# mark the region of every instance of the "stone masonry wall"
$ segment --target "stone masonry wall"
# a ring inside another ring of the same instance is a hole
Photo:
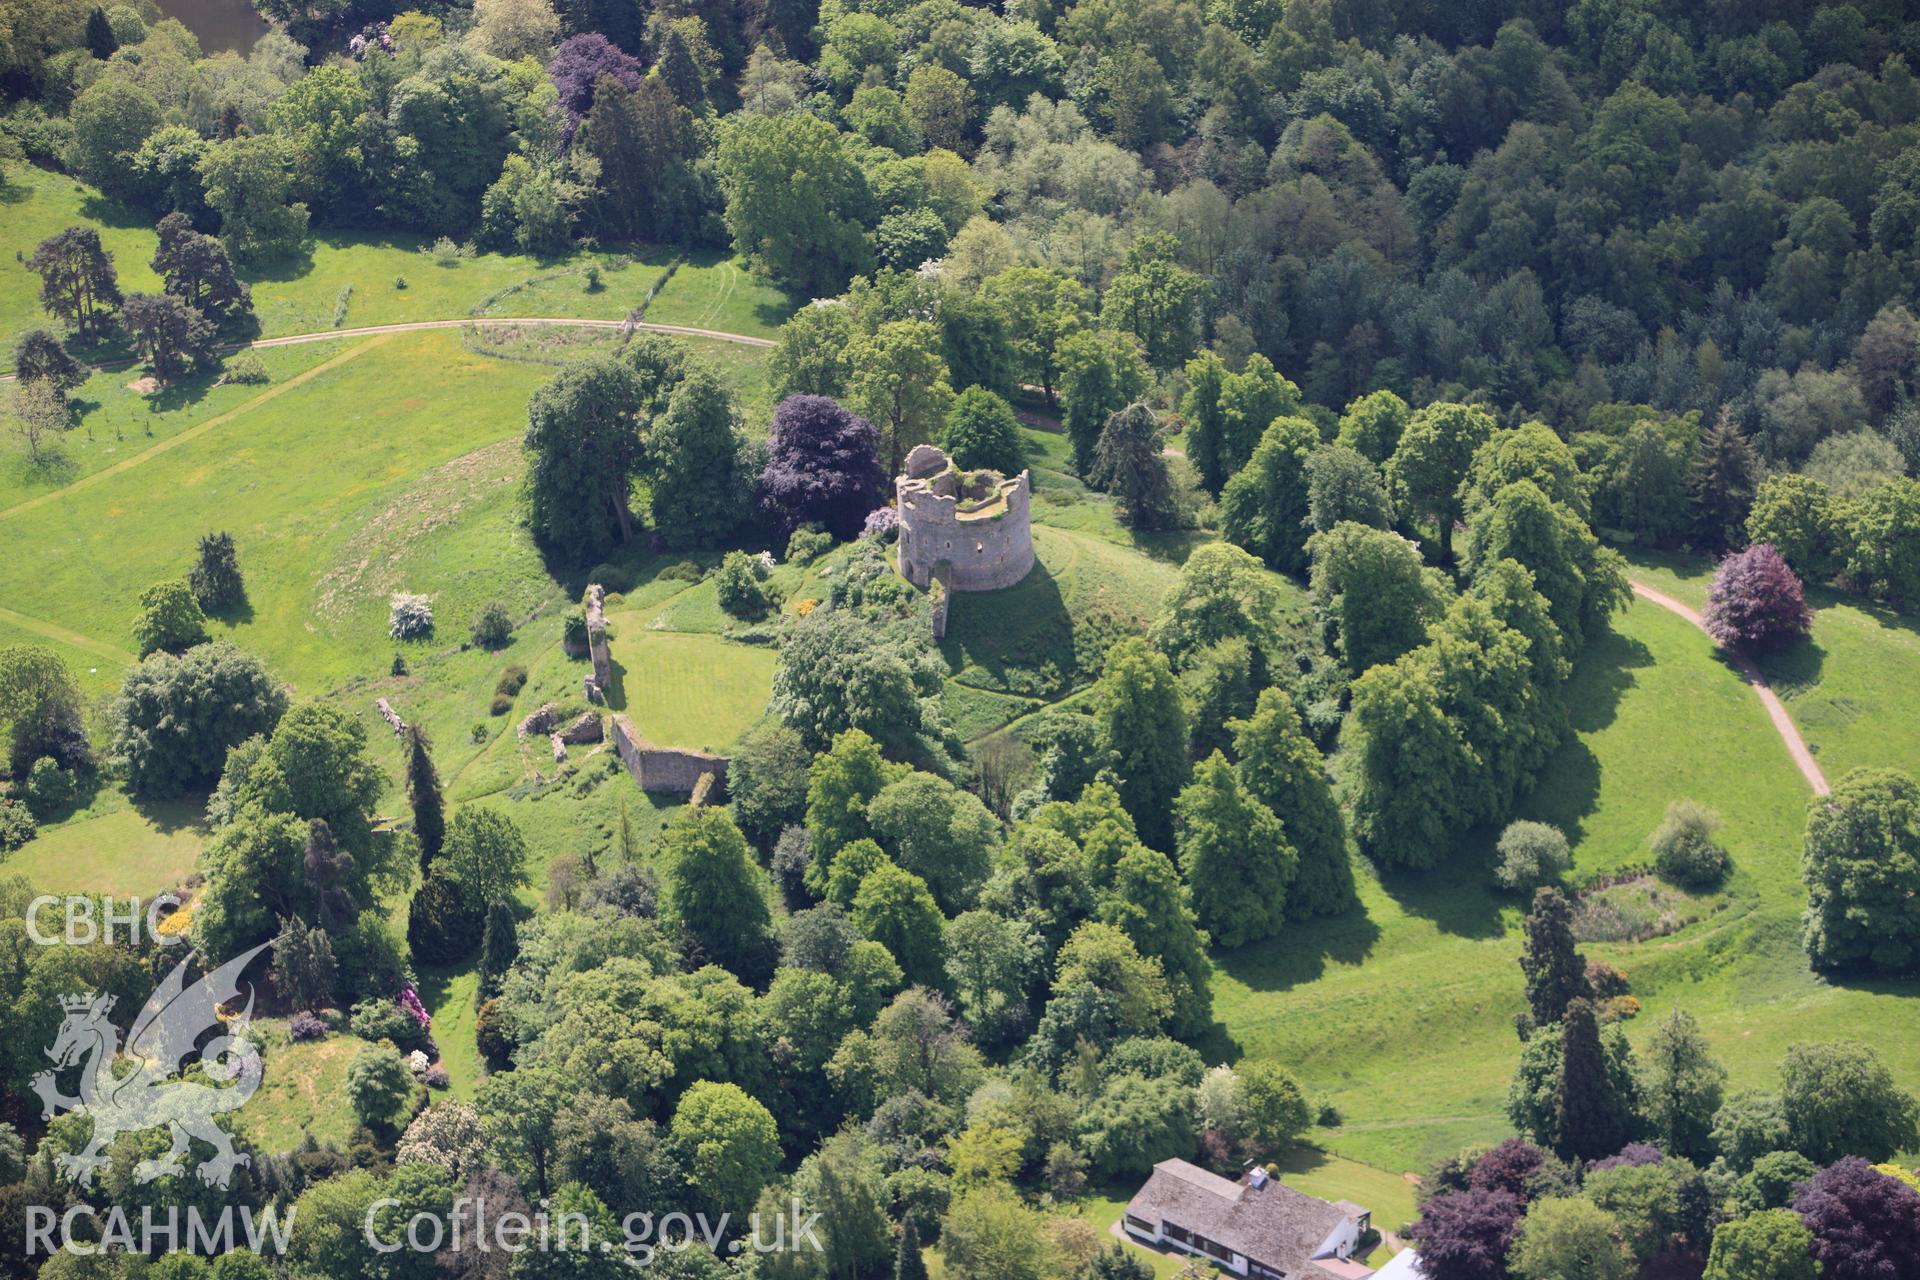
[[[645,741],[626,715],[616,714],[611,717],[612,742],[623,764],[643,790],[693,794],[704,774],[712,774],[716,785],[724,785],[729,757],[688,749],[664,747]]]
[[[611,683],[611,665],[604,612],[604,588],[598,584],[591,584],[585,592],[585,610],[588,638],[588,649],[593,672],[586,682],[585,692],[589,702],[602,702]]]
[[[903,576],[921,589],[929,588],[935,568],[944,561],[951,566],[950,589],[954,591],[996,590],[1017,584],[1033,568],[1034,556],[1030,525],[1030,476],[1026,471],[1010,479],[993,472],[975,473],[977,486],[971,495],[966,490],[966,477],[954,467],[944,452],[931,445],[918,446],[908,454],[904,473],[896,481],[900,525],[898,558]]]

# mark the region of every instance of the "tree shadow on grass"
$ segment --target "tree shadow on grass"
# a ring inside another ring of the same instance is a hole
[[[302,242],[300,249],[268,259],[235,264],[237,275],[249,285],[257,285],[264,282],[283,283],[301,279],[311,274],[315,266],[312,250],[316,241],[310,238]],[[329,239],[325,243],[332,245],[339,242]]]
[[[1211,955],[1217,969],[1261,994],[1275,994],[1314,983],[1325,975],[1329,962],[1350,966],[1364,962],[1373,952],[1382,932],[1361,906],[1337,916],[1287,923],[1279,937],[1229,950],[1217,948]],[[1211,1061],[1237,1058],[1241,1049],[1218,1020],[1197,1044]]]
[[[1775,693],[1784,699],[1791,698],[1810,692],[1821,683],[1827,650],[1815,640],[1810,639],[1790,646],[1768,650],[1754,656],[1753,663]],[[1718,659],[1732,674],[1745,678],[1729,654],[1722,650],[1715,653]]]
[[[1521,799],[1515,814],[1558,826],[1576,846],[1584,835],[1583,821],[1597,807],[1601,790],[1600,761],[1583,738],[1612,724],[1622,698],[1638,683],[1634,671],[1653,666],[1652,652],[1640,641],[1609,629],[1593,639],[1565,688],[1571,733],[1548,760],[1531,792]],[[1445,932],[1469,938],[1495,938],[1506,932],[1501,913],[1512,902],[1492,890],[1489,879],[1498,828],[1484,824],[1460,835],[1450,856],[1440,867],[1427,871],[1380,870],[1381,887],[1408,913],[1428,920]]]
[[[120,229],[142,229],[151,230],[158,220],[145,211],[111,198],[97,194],[89,194],[80,201],[79,209],[83,216],[89,220],[111,228]]]
[[[1212,540],[1212,536],[1201,530],[1184,530],[1148,532],[1127,530],[1123,525],[1122,532],[1128,535],[1125,545],[1152,559],[1176,566],[1182,565],[1195,549]]]
[[[202,402],[221,375],[218,370],[208,370],[177,381],[148,394],[145,398],[150,411],[164,413],[177,411]]]
[[[255,612],[250,599],[243,591],[239,600],[221,605],[207,612],[210,618],[236,628],[249,624],[254,620]]]
[[[190,830],[204,834],[207,830],[206,805],[210,792],[193,792],[184,796],[164,799],[151,798],[135,794],[128,795],[131,807],[160,833],[168,835]]]
[[[478,961],[477,947],[475,954],[464,961],[439,965],[419,965],[416,970],[418,977],[416,992],[424,1006],[430,1010],[443,1009],[449,999],[453,982],[471,972]]]
[[[991,681],[970,681],[974,686],[992,691],[1030,694],[1036,691],[1022,688],[1017,677],[1051,663],[1063,678],[1070,678],[1075,663],[1072,619],[1057,579],[1037,558],[1033,568],[1017,585],[992,592],[956,592],[951,599],[947,632],[939,647],[953,673],[972,667],[987,673]]]

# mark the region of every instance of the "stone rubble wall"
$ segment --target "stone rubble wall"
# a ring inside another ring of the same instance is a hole
[[[588,638],[588,651],[593,672],[585,681],[585,694],[590,703],[599,703],[605,701],[605,692],[611,685],[611,664],[604,610],[604,588],[599,584],[591,584],[586,590],[584,603]]]
[[[516,730],[517,736],[522,739],[532,736],[550,734],[559,720],[559,709],[554,703],[545,703],[521,721]]]
[[[729,757],[691,749],[664,747],[648,742],[625,715],[615,713],[611,718],[611,740],[624,766],[643,790],[688,794],[695,793],[704,774],[714,776],[708,790],[724,785]]]
[[[376,707],[396,737],[403,737],[407,731],[407,725],[385,697],[376,699]]]

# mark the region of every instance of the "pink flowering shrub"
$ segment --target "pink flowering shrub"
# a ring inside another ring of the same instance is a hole
[[[1730,648],[1748,650],[1803,640],[1810,632],[1811,613],[1803,598],[1801,582],[1771,543],[1757,543],[1727,557],[1718,568],[1710,589],[1703,623],[1717,641]]]
[[[420,1000],[414,986],[408,985],[401,990],[397,997],[397,1003],[402,1010],[414,1018],[423,1032],[431,1028],[431,1017]]]

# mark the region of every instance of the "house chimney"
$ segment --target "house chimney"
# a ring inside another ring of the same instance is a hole
[[[1265,1167],[1255,1163],[1249,1168],[1247,1176],[1248,1185],[1251,1189],[1260,1190],[1264,1188],[1269,1180],[1269,1176]]]

